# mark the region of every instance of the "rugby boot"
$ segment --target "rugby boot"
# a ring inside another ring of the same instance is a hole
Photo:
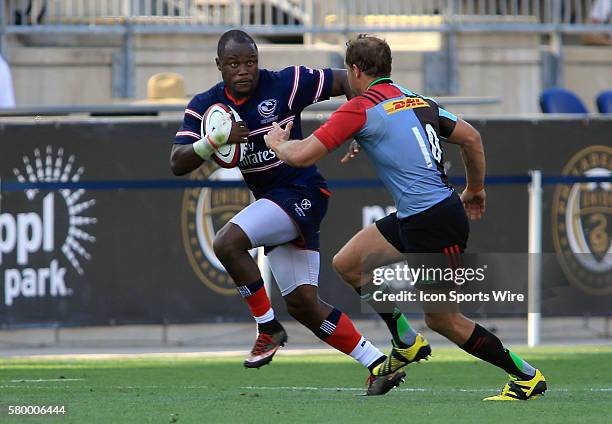
[[[244,362],[244,366],[247,368],[258,368],[271,362],[275,354],[280,347],[285,345],[288,338],[286,331],[282,327],[277,331],[270,334],[260,331],[254,345],[249,355]]]
[[[421,334],[417,334],[415,341],[412,345],[406,348],[400,348],[393,342],[393,346],[391,351],[386,360],[374,368],[373,374],[377,376],[389,375],[401,369],[412,362],[418,362],[423,359],[427,360],[431,353],[431,348],[428,342]]]
[[[404,371],[397,371],[391,374],[383,375],[376,375],[373,373],[369,376],[366,382],[368,386],[366,394],[368,396],[372,396],[383,395],[387,393],[392,389],[399,386],[401,382],[404,382],[404,378],[406,375]]]
[[[544,395],[544,394],[547,389],[546,381],[542,373],[536,369],[536,374],[531,380],[520,380],[516,377],[510,375],[510,381],[502,388],[501,392],[497,395],[485,398],[482,400],[489,401],[503,401],[526,400],[530,400],[537,399]]]

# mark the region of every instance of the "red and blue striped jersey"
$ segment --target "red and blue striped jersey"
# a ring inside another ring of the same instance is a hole
[[[340,107],[314,134],[330,151],[353,137],[370,158],[377,169],[380,178],[394,199],[398,218],[404,218],[424,211],[450,196],[453,192],[444,170],[444,161],[439,137],[449,137],[455,128],[457,117],[437,105],[434,100],[420,96],[393,83],[378,83]]]
[[[258,85],[251,97],[237,101],[231,97],[223,82],[219,83],[208,90],[195,96],[188,104],[182,125],[176,134],[174,144],[191,144],[200,139],[200,129],[202,117],[211,104],[220,103],[229,105],[236,110],[249,129],[247,148],[243,160],[239,163],[239,167],[248,186],[257,199],[273,188],[295,184],[325,184],[325,180],[318,172],[315,166],[304,168],[293,168],[278,159],[273,151],[266,146],[263,136],[272,128],[272,123],[276,122],[282,126],[292,121],[291,139],[302,139],[301,112],[309,105],[330,98],[333,80],[332,69],[313,69],[303,66],[292,66],[277,72],[260,69]]]

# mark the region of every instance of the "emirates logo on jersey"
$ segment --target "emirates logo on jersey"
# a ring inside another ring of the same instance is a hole
[[[277,160],[276,153],[271,149],[256,150],[255,143],[247,143],[245,147],[245,151],[242,160],[239,165],[241,168],[256,165],[262,164],[268,162],[272,160]]]

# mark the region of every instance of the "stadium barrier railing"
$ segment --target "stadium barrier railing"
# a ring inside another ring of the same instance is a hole
[[[294,28],[294,34],[300,34],[303,29],[312,32],[327,30],[342,32],[352,28],[361,26],[383,30],[430,28],[443,29],[447,24],[470,25],[483,25],[500,30],[500,25],[540,27],[541,32],[551,30],[541,25],[564,25],[563,31],[580,32],[586,29],[581,25],[590,25],[590,15],[596,0],[510,0],[506,1],[468,0],[399,1],[393,0],[212,0],[114,0],[95,2],[88,0],[4,0],[4,25],[28,27],[63,26],[109,26],[133,23],[145,26],[166,26],[168,31],[174,30],[171,26],[252,26],[254,31],[262,31],[263,27]]]
[[[233,27],[239,27],[255,35],[304,37],[305,43],[313,39],[312,34],[334,34],[345,40],[353,33],[421,32],[430,31],[445,33],[446,57],[450,65],[448,94],[455,94],[458,80],[455,47],[457,34],[467,32],[524,32],[548,35],[550,65],[545,76],[546,86],[562,85],[563,34],[612,32],[612,23],[594,24],[589,17],[596,0],[510,0],[506,1],[472,0],[441,0],[410,2],[390,0],[372,1],[356,0],[112,0],[101,2],[92,2],[88,0],[5,0],[0,10],[0,53],[4,52],[5,36],[11,34],[122,34],[122,73],[125,79],[122,98],[134,98],[135,62],[135,34],[179,34],[184,33],[219,34]]]

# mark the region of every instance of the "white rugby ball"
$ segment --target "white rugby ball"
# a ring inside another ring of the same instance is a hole
[[[242,121],[237,112],[232,108],[221,103],[217,103],[210,106],[205,113],[201,125],[201,136],[203,137],[207,134],[211,134],[214,129],[219,127],[222,121],[232,114],[235,121]],[[227,144],[219,147],[212,155],[212,157],[218,165],[224,168],[233,168],[237,166],[243,158],[246,147],[245,143],[239,144]]]

